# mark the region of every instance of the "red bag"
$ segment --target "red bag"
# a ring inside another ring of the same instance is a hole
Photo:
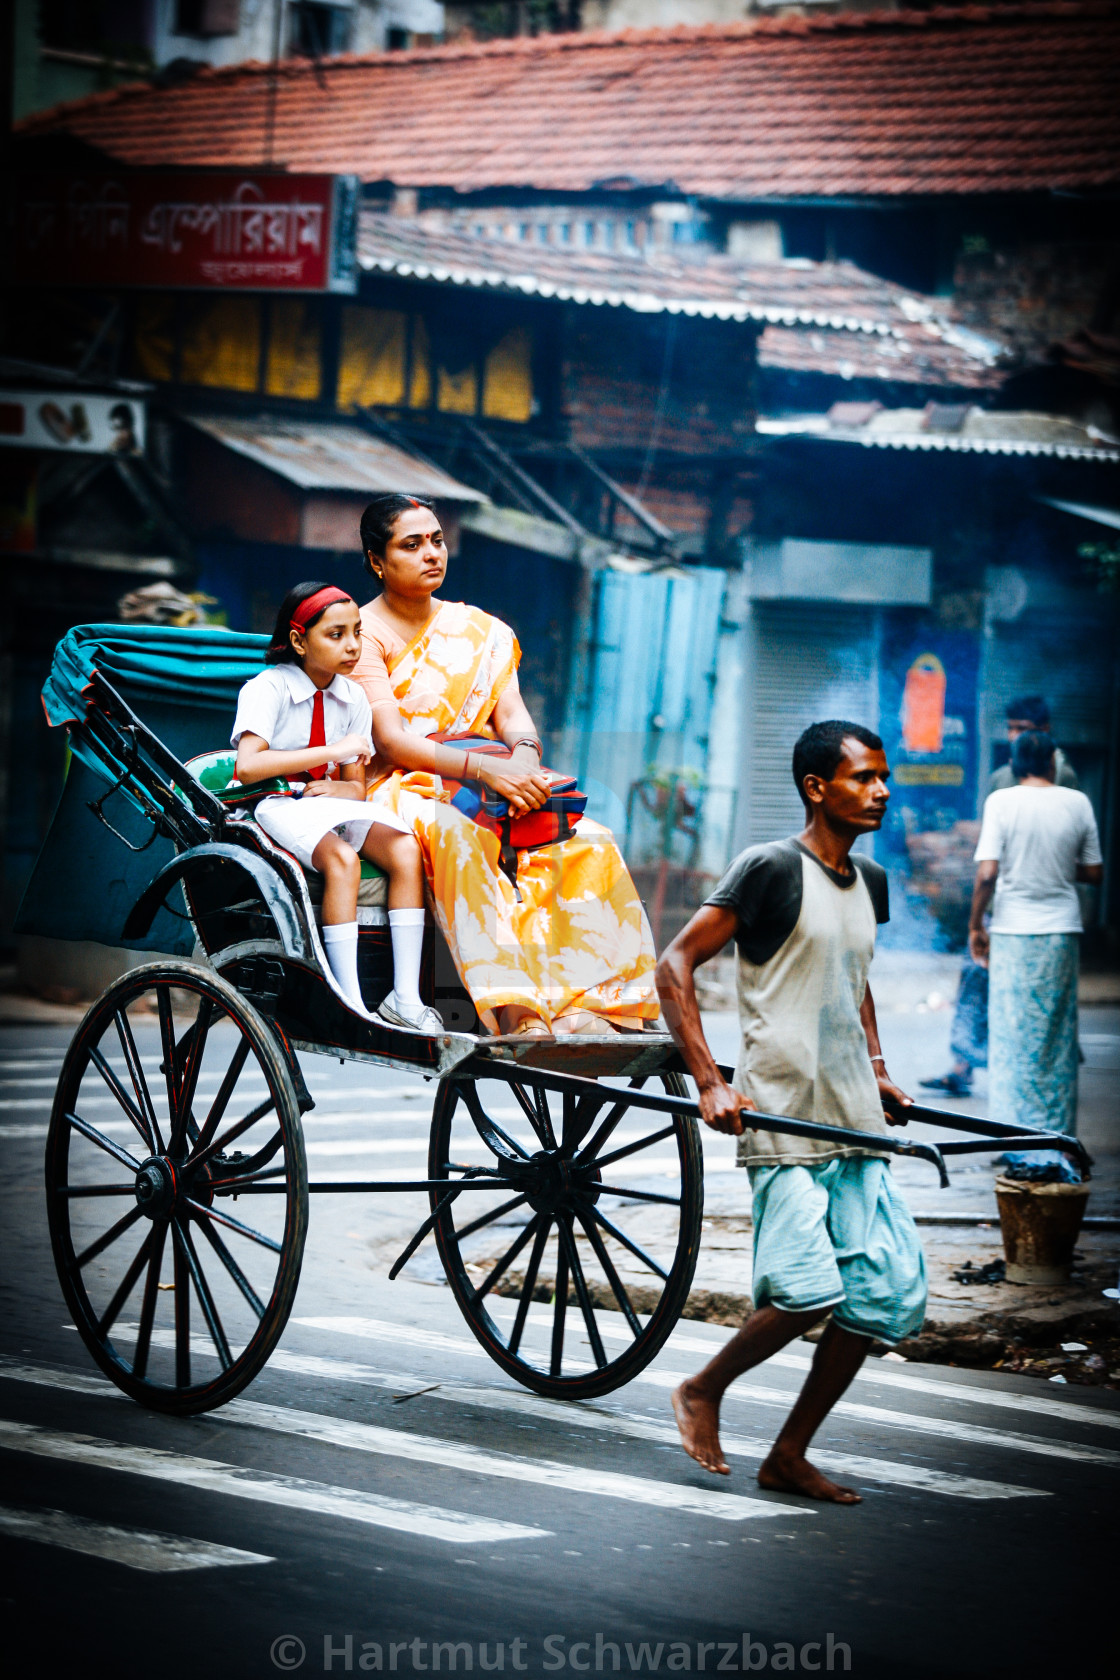
[[[500,866],[516,889],[517,852],[546,846],[570,838],[585,811],[588,796],[579,789],[575,778],[542,766],[541,771],[550,781],[552,793],[543,807],[520,817],[511,813],[508,802],[477,781],[456,781],[446,776],[440,778],[452,794],[451,804],[496,835],[501,843]],[[456,736],[437,734],[429,738],[471,753],[510,759],[512,751],[502,742],[475,735]]]

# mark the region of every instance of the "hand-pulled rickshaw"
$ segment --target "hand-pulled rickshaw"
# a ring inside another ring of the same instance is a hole
[[[432,1037],[362,1018],[347,1003],[324,960],[313,879],[243,811],[222,803],[142,720],[122,693],[177,710],[183,739],[210,746],[232,714],[237,685],[258,668],[265,638],[214,631],[85,626],[61,643],[44,696],[49,721],[66,727],[83,795],[94,775],[109,786],[82,803],[83,849],[51,893],[98,886],[110,848],[92,842],[107,829],[133,856],[126,879],[145,883],[106,942],[142,943],[168,914],[179,917],[178,953],[126,971],[91,1006],[66,1052],[52,1110],[46,1154],[46,1199],[54,1255],[64,1296],[87,1349],[111,1380],[141,1404],[171,1413],[200,1413],[237,1396],[269,1360],[292,1311],[307,1232],[309,1194],[426,1195],[428,1212],[389,1271],[394,1277],[431,1234],[449,1286],[474,1336],[502,1370],[541,1395],[597,1397],[632,1379],[661,1349],[685,1307],[700,1247],[703,1189],[697,1114],[673,1040],[663,1031],[549,1039],[484,1035],[432,927],[425,993],[448,1027]],[[308,1181],[302,1118],[314,1105],[300,1068],[300,1052],[420,1074],[435,1085],[425,1173],[409,1177]],[[913,1115],[973,1134],[938,1145],[895,1135],[871,1140],[880,1151],[929,1160],[948,1183],[943,1156],[966,1151],[1058,1147],[1088,1165],[1077,1140],[916,1108]],[[360,972],[371,1010],[393,986],[383,881],[371,875],[359,896]],[[853,1133],[794,1119],[751,1113],[752,1127],[852,1143]],[[143,855],[157,841],[167,856],[154,873]],[[42,865],[28,895],[45,902]],[[642,1241],[633,1235],[633,1210],[642,1209]]]

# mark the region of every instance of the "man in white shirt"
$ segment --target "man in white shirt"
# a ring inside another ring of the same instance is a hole
[[[1017,785],[990,793],[984,808],[971,913],[969,947],[975,961],[989,968],[989,1104],[992,1117],[1019,1126],[1076,1133],[1078,940],[1082,925],[1076,882],[1099,884],[1104,870],[1092,805],[1082,792],[1056,785],[1055,744],[1048,734],[1031,730],[1019,735],[1012,746],[1011,766]],[[990,904],[990,929],[983,923]]]

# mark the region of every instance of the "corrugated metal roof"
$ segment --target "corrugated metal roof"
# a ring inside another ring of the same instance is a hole
[[[766,326],[758,343],[758,366],[784,373],[813,373],[849,380],[869,380],[977,390],[998,388],[1007,374],[998,359],[998,346],[963,334],[947,322],[931,319],[900,328],[889,336],[856,335],[832,330]]]
[[[379,271],[400,277],[482,290],[491,289],[589,305],[626,307],[640,313],[669,313],[740,322],[750,321],[910,338],[919,333],[931,344],[952,340],[959,356],[984,367],[998,356],[1000,346],[963,332],[940,314],[935,300],[913,293],[843,261],[819,263],[804,258],[752,264],[725,254],[702,252],[684,256],[670,250],[628,254],[546,246],[449,230],[426,218],[412,218],[366,210],[359,219],[358,260],[367,272]]]
[[[1120,441],[1084,424],[1060,416],[1022,411],[986,411],[971,407],[959,409],[930,405],[925,409],[880,409],[877,404],[842,404],[828,414],[758,417],[757,432],[774,437],[799,437],[828,442],[855,443],[870,447],[1111,461],[1120,461]],[[869,417],[861,419],[852,410],[865,408]]]
[[[457,481],[434,465],[420,459],[352,424],[302,421],[269,415],[247,417],[188,413],[180,417],[226,447],[277,474],[305,491],[330,491],[362,494],[398,490],[459,503],[481,504],[487,501],[486,495]]]

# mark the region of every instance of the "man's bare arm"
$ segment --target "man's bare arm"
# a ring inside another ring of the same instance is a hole
[[[860,1010],[860,1018],[886,1116],[889,1123],[899,1125],[908,1124],[906,1116],[898,1111],[912,1105],[912,1099],[891,1080],[887,1072],[878,1033],[875,1007],[871,987],[867,986]]]
[[[733,936],[738,924],[737,916],[728,907],[703,906],[667,948],[658,963],[655,977],[664,1018],[698,1088],[701,1118],[715,1130],[737,1136],[745,1130],[739,1110],[756,1106],[727,1084],[720,1073],[704,1034],[694,983],[695,969],[718,954]]]
[[[1098,886],[1103,882],[1103,864],[1088,865],[1084,864],[1077,864],[1076,878],[1079,883]]]
[[[978,865],[974,884],[969,927],[969,950],[975,962],[982,967],[988,967],[990,947],[990,937],[984,925],[984,918],[994,893],[1000,865],[994,860],[985,860]]]

